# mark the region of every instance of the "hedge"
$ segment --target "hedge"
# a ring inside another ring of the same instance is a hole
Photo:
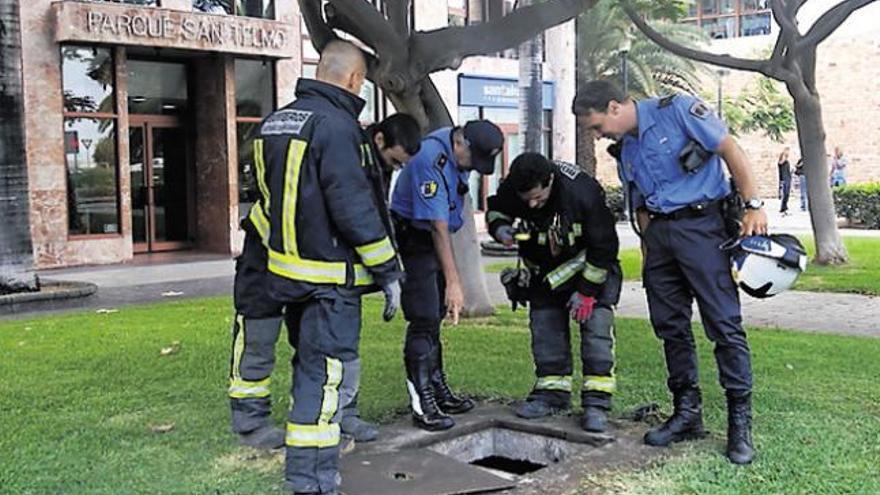
[[[875,229],[880,228],[880,182],[835,187],[833,193],[836,211],[839,216],[844,217],[851,223],[858,223],[866,228]]]

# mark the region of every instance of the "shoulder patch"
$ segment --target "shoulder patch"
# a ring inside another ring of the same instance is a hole
[[[438,189],[438,185],[436,181],[431,180],[420,183],[420,189],[419,187],[421,196],[427,199],[435,197],[437,193]]]
[[[554,163],[562,174],[570,179],[575,179],[581,172],[580,168],[571,163],[560,161],[554,161]]]
[[[261,134],[266,135],[280,135],[299,134],[308,121],[311,117],[313,113],[309,111],[287,109],[276,112],[268,117],[261,128]]]
[[[435,162],[435,166],[442,170],[447,162],[449,160],[448,159],[445,153],[442,153],[436,158]]]
[[[667,107],[672,104],[672,103],[676,96],[675,94],[671,94],[673,95],[668,95],[660,98],[658,102],[658,108],[663,108]]]
[[[702,101],[697,101],[690,107],[689,112],[696,117],[700,119],[704,119],[711,113],[711,109]]]

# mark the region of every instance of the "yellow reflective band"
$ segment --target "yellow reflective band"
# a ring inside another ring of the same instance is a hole
[[[256,229],[264,246],[268,246],[270,229],[269,222],[259,201],[253,204],[249,214],[249,218]]]
[[[367,271],[365,266],[361,264],[354,264],[355,280],[355,286],[367,286],[373,284],[374,280],[371,274]]]
[[[262,200],[265,204],[265,209],[264,213],[269,214],[270,196],[270,191],[266,183],[265,170],[265,165],[263,153],[263,140],[259,138],[254,141],[254,159],[256,171],[256,179],[258,187],[262,195]]]
[[[607,270],[597,267],[585,261],[585,265],[582,273],[582,277],[589,282],[596,284],[601,284],[605,282],[607,278]]]
[[[543,232],[540,232],[538,236],[538,244],[541,245],[546,245],[547,243],[547,234]]]
[[[286,445],[292,447],[316,447],[320,448],[333,447],[339,444],[340,434],[339,424],[324,424],[312,425],[291,423],[287,422]]]
[[[572,226],[572,230],[575,236],[577,237],[582,235],[582,225],[579,223],[573,223]]]
[[[538,377],[534,390],[550,390],[570,392],[572,387],[572,380],[570,376],[565,376],[547,375],[549,376]]]
[[[497,211],[491,210],[487,213],[487,222],[491,224],[493,222],[497,220],[504,220],[512,223],[513,219],[509,216]]]
[[[284,223],[282,228],[284,252],[298,256],[298,251],[296,237],[296,213],[300,172],[304,155],[308,144],[302,140],[290,139],[285,170],[285,179],[283,200],[282,217]]]
[[[378,241],[355,248],[360,257],[366,266],[371,267],[380,265],[395,257],[395,251],[387,235]]]
[[[576,256],[562,264],[552,271],[547,274],[545,278],[552,289],[554,290],[569,280],[580,271],[584,268],[586,252],[587,251],[583,250],[576,255]]]
[[[318,421],[319,424],[328,424],[335,414],[338,408],[339,398],[338,388],[342,378],[343,365],[340,360],[328,357],[326,359],[326,372],[327,378],[323,388],[323,396],[321,406],[321,412]]]
[[[230,379],[230,384],[228,392],[229,397],[238,399],[251,398],[262,398],[270,396],[269,386],[272,381],[268,378],[258,381],[249,381],[238,378],[234,378]]]
[[[320,283],[345,285],[346,266],[344,262],[337,262],[306,260],[294,255],[288,255],[269,249],[269,256],[268,269],[272,272],[290,279],[314,283]]]
[[[245,342],[245,320],[243,315],[237,312],[236,317],[236,325],[238,328],[238,333],[235,335],[233,345],[233,358],[231,366],[231,379],[241,379],[240,372],[240,364],[241,358],[244,352]]]
[[[616,378],[613,376],[586,376],[583,386],[583,391],[596,391],[609,393],[614,393],[616,389]]]

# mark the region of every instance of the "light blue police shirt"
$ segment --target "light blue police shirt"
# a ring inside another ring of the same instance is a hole
[[[679,153],[690,140],[694,140],[710,152],[716,151],[728,133],[726,125],[705,103],[695,97],[680,94],[673,97],[671,101],[661,107],[661,97],[637,101],[638,137],[628,134],[624,135],[622,152],[618,172],[624,185],[631,183],[636,187],[630,188],[633,208],[644,206],[651,211],[668,213],[696,203],[717,200],[729,194],[730,187],[718,155],[713,153],[710,159],[695,172],[686,173],[679,161]]]
[[[447,221],[450,232],[456,232],[463,224],[462,212],[465,196],[458,193],[459,183],[467,185],[470,171],[460,171],[454,160],[451,142],[451,127],[445,127],[435,131],[422,140],[420,151],[402,168],[392,194],[391,210],[403,217],[412,220],[412,224],[418,228],[431,230],[430,221]]]

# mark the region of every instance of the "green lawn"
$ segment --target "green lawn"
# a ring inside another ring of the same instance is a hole
[[[250,450],[236,446],[229,431],[225,387],[229,347],[230,301],[224,297],[123,309],[113,314],[88,313],[0,323],[0,494],[281,493],[281,456],[255,457]],[[756,442],[760,455],[751,467],[733,467],[721,456],[724,408],[710,349],[704,337],[699,337],[707,422],[714,435],[685,449],[686,454],[639,472],[620,471],[597,481],[634,493],[880,493],[880,379],[880,340],[752,329],[750,334],[756,375]],[[451,383],[483,398],[517,398],[526,395],[533,381],[525,314],[502,309],[497,317],[444,329]],[[378,299],[368,301],[362,347],[364,371],[361,398],[362,410],[369,419],[387,421],[407,408],[401,365],[403,322],[380,324]],[[660,346],[644,321],[623,319],[617,325],[619,391],[614,414],[655,399],[667,406]],[[272,386],[274,397],[287,397],[289,352],[283,344],[279,345],[279,369]],[[278,401],[274,417],[281,423],[287,401]],[[163,357],[162,348],[178,348]]]
[[[880,295],[880,238],[846,237],[844,241],[850,257],[850,262],[842,266],[823,266],[812,263],[794,286],[794,290],[824,292],[838,292]],[[620,250],[620,258],[625,280],[639,280],[641,276],[641,253],[638,248]],[[487,273],[498,273],[507,266],[515,266],[515,260],[489,264],[485,268]],[[815,250],[812,238],[803,236],[801,240],[807,248],[810,259],[814,256]]]

